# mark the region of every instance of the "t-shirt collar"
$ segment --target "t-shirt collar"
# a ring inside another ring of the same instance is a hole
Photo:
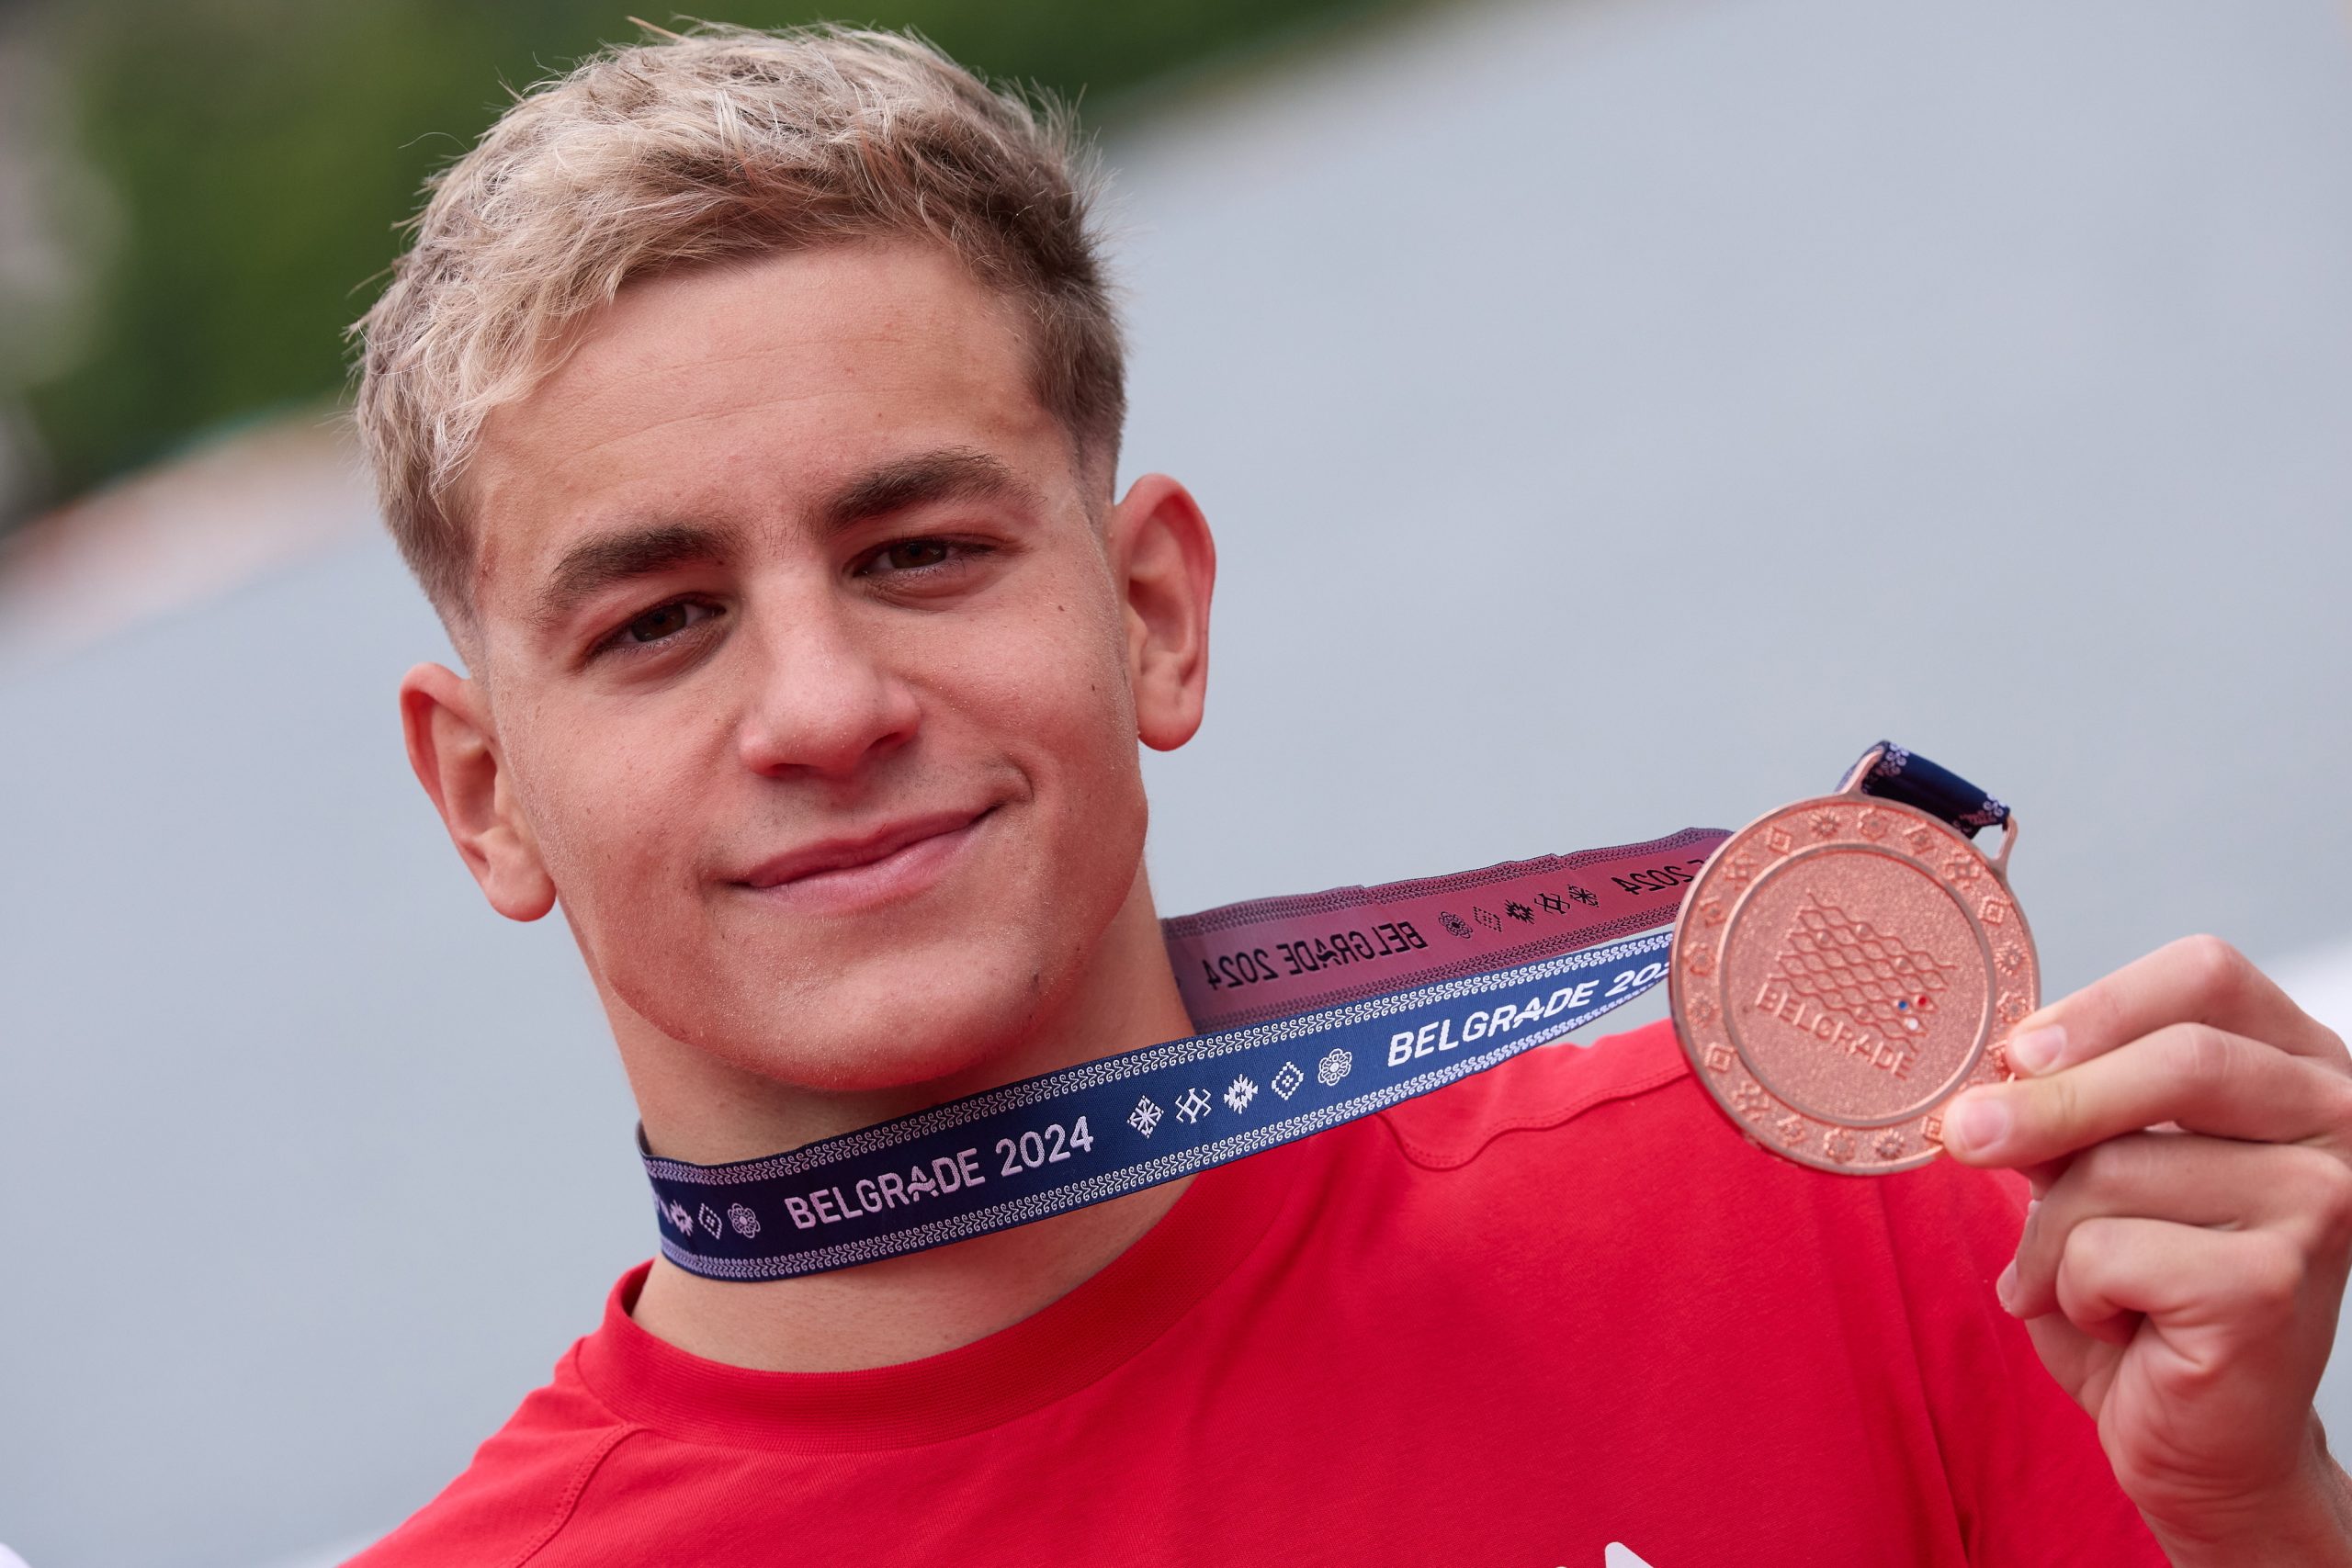
[[[1090,1280],[1027,1318],[967,1346],[907,1363],[847,1372],[779,1372],[747,1370],[692,1355],[651,1336],[628,1316],[651,1265],[636,1265],[615,1284],[600,1327],[577,1347],[579,1371],[591,1392],[619,1416],[686,1440],[768,1449],[832,1451],[885,1449],[940,1440],[986,1429],[1085,1387],[1141,1351],[1216,1286],[1261,1240],[1283,1205],[1317,1185],[1308,1176],[1314,1163],[1329,1156],[1324,1140],[1312,1138],[1201,1173],[1154,1226]]]

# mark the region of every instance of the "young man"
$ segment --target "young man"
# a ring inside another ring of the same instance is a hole
[[[730,1282],[656,1259],[622,1278],[592,1333],[447,1491],[361,1560],[369,1564],[879,1562],[1713,1563],[2352,1562],[2352,1508],[2312,1412],[2352,1246],[2352,1077],[2343,1046],[2224,946],[2193,938],[2047,1009],[2012,1038],[2020,1077],[1952,1107],[1949,1159],[1879,1182],[1818,1173],[1758,1154],[1712,1110],[1663,1024],[1581,1051],[1533,1051],[1477,1077],[1253,1157],[995,1234],[802,1278]],[[562,906],[608,1014],[654,1156],[704,1165],[765,1156],[1005,1083],[1192,1033],[1148,886],[1136,745],[1181,746],[1203,716],[1214,548],[1199,508],[1166,476],[1112,489],[1124,402],[1119,343],[1066,132],[910,40],[865,32],[706,30],[605,55],[526,97],[439,180],[391,286],[366,319],[358,415],[391,526],[469,669],[411,671],[401,703],[413,767],[492,906],[521,920]]]

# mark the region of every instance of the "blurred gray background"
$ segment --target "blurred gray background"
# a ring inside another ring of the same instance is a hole
[[[1210,722],[1193,746],[1150,762],[1153,874],[1164,910],[1462,867],[1746,818],[1827,784],[1865,743],[1888,735],[1980,779],[2020,810],[2015,879],[2060,990],[2180,933],[2215,930],[2283,969],[2315,1008],[2352,1013],[2349,660],[2352,657],[2352,25],[2330,0],[2079,0],[1894,7],[1860,0],[1595,0],[1431,8],[1186,80],[1112,142],[1135,346],[1127,471],[1170,470],[1201,496],[1222,546]],[[17,1176],[0,1224],[0,1536],[39,1568],[321,1561],[391,1526],[454,1473],[651,1247],[623,1082],[562,925],[511,926],[486,909],[403,763],[391,694],[401,669],[447,648],[326,438],[304,420],[226,443],[93,499],[1,578],[0,1130]],[[2324,1407],[2352,1431],[2352,1380]]]

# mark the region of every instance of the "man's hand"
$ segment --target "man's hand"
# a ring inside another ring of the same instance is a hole
[[[1948,1149],[1967,1164],[2021,1168],[2036,1194],[2016,1258],[1997,1285],[2005,1306],[2027,1320],[2041,1360],[2093,1417],[2117,1477],[2177,1563],[2352,1563],[2352,1484],[2329,1457],[2311,1404],[2332,1344],[2352,1249],[2352,1062],[2346,1046],[2225,942],[2199,936],[2170,944],[2024,1020],[2007,1045],[2018,1081],[1958,1097],[1944,1121]]]

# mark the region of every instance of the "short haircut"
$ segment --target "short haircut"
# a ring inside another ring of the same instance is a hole
[[[357,342],[354,419],[386,522],[410,567],[451,630],[472,626],[474,553],[458,488],[488,413],[529,393],[577,343],[582,319],[634,277],[699,262],[842,243],[910,239],[938,245],[1016,308],[1029,333],[1033,390],[1069,433],[1080,470],[1108,493],[1125,414],[1124,352],[1096,221],[1097,166],[1066,107],[1047,97],[992,87],[919,39],[889,32],[817,25],[773,31],[705,23],[635,45],[611,47],[520,96],[470,150],[426,179],[426,199],[383,293],[347,333]]]

